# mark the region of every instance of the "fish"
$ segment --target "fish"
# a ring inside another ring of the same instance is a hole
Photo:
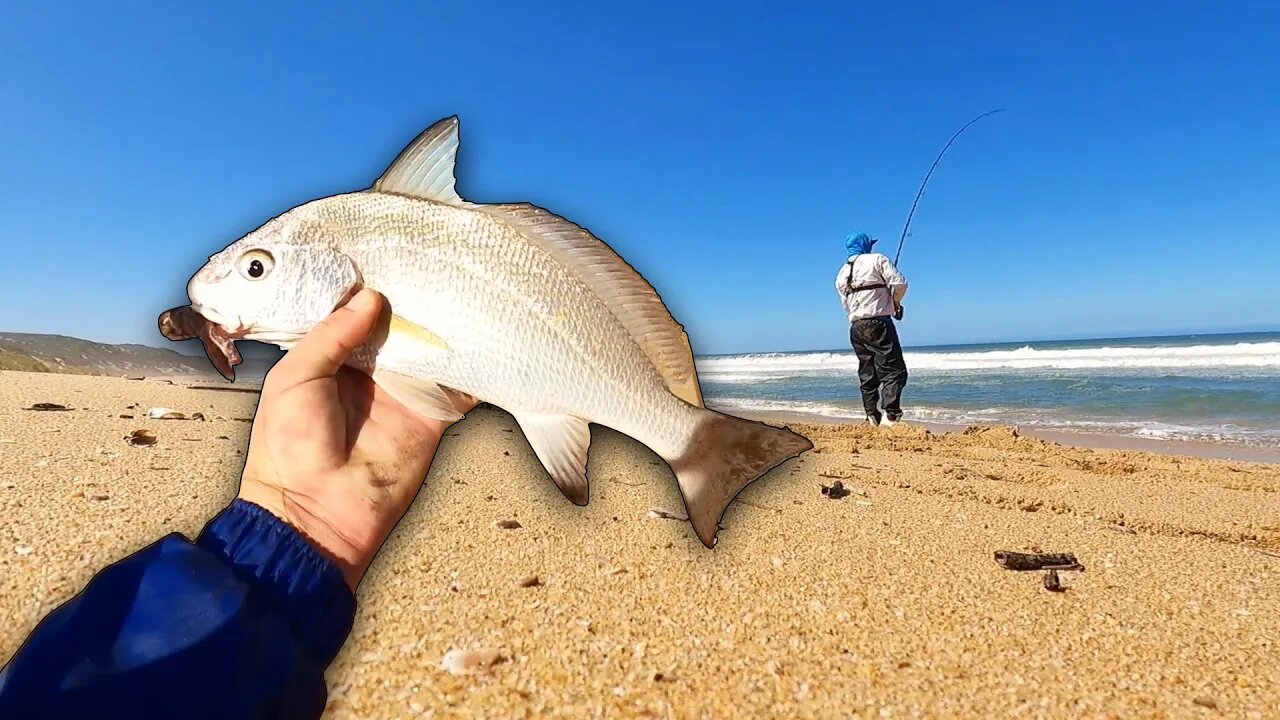
[[[191,305],[166,311],[158,322],[169,339],[201,338],[213,364],[231,380],[236,340],[254,340],[289,349],[307,332],[364,286],[384,295],[384,314],[370,340],[352,352],[345,364],[366,373],[393,398],[424,417],[452,421],[462,418],[446,389],[498,407],[513,415],[537,458],[563,494],[577,506],[589,503],[587,463],[591,424],[609,427],[640,442],[664,459],[673,472],[694,531],[705,547],[714,548],[724,510],[747,485],[782,463],[813,448],[809,439],[791,431],[705,408],[687,332],[674,319],[653,287],[628,263],[587,229],[530,203],[480,204],[462,199],[455,186],[460,121],[454,115],[435,123],[411,142],[369,188],[315,199],[283,212],[211,256],[186,285]]]

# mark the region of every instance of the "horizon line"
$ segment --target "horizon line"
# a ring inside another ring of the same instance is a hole
[[[1280,328],[1275,329],[1223,332],[1190,332],[1147,335],[1109,335],[1094,337],[1067,337],[952,343],[937,343],[903,346],[904,350],[934,349],[994,345],[1010,345],[1036,343],[1129,340],[1150,340],[1189,337],[1217,337],[1226,336],[1280,334]],[[184,357],[195,358],[205,357],[205,353],[190,354],[184,353],[174,347],[163,346],[137,342],[112,343],[60,333],[48,333],[0,330],[0,335],[39,335],[49,337],[59,337],[113,347],[136,346],[162,350],[168,350]],[[761,350],[737,352],[694,354],[694,359],[771,354],[795,354],[852,352],[851,348],[839,348],[783,350]],[[278,348],[267,343],[245,340],[272,352],[284,352]],[[251,355],[246,354],[245,359],[263,357],[255,353]]]

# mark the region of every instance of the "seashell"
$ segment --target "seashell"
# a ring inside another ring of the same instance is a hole
[[[454,649],[449,651],[444,657],[440,667],[451,674],[456,675],[474,675],[486,672],[493,666],[505,660],[500,651],[496,649],[487,649],[463,650]]]
[[[136,447],[146,447],[155,445],[159,440],[154,433],[148,430],[140,429],[133,432],[124,439],[129,444]]]

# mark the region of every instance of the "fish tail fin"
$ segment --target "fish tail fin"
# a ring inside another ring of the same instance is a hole
[[[690,520],[700,540],[708,549],[714,546],[719,528],[719,521],[727,507],[742,489],[774,467],[812,448],[812,443],[806,438],[788,430],[703,409],[698,409],[699,421],[681,455],[668,461],[676,476]]]

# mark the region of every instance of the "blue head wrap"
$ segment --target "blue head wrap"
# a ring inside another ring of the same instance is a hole
[[[850,234],[846,238],[846,248],[850,257],[871,252],[873,246],[876,241],[872,239],[865,233]]]

